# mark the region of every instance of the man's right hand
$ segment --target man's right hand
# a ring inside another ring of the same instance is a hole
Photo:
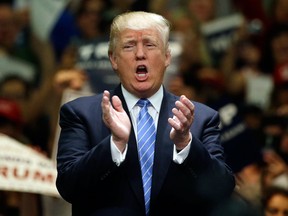
[[[110,92],[105,90],[103,93],[102,103],[101,103],[103,115],[103,120],[106,126],[111,129],[112,137],[113,141],[119,150],[122,152],[124,151],[130,135],[131,127],[131,123],[129,118],[127,114],[123,108],[122,103],[118,96],[113,96],[112,99],[112,105],[110,102]]]

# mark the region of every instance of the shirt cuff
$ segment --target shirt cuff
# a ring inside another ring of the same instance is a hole
[[[178,164],[182,164],[187,157],[189,153],[191,145],[192,139],[191,137],[191,139],[187,146],[179,152],[178,153],[176,147],[174,144],[173,155],[173,161]]]
[[[115,144],[112,139],[112,135],[110,139],[111,154],[113,162],[115,162],[117,166],[121,166],[119,165],[125,160],[128,146],[127,143],[125,149],[123,153],[119,150]]]

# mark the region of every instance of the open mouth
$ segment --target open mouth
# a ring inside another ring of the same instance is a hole
[[[147,72],[147,67],[144,65],[139,65],[136,70],[137,75],[138,77],[142,77],[146,76]]]

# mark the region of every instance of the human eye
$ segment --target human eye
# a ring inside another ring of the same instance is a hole
[[[156,45],[152,43],[147,43],[147,46],[150,47],[154,47]]]
[[[151,42],[147,42],[146,44],[145,42],[145,46],[149,49],[152,49],[158,46],[156,46],[156,43]]]
[[[133,48],[135,45],[134,44],[129,42],[130,43],[126,43],[123,45],[123,49],[128,51],[133,49]]]

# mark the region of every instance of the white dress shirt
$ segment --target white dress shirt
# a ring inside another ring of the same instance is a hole
[[[135,134],[137,141],[137,118],[141,108],[137,105],[136,105],[139,99],[130,93],[121,85],[122,90],[131,118]],[[159,90],[151,97],[147,98],[150,102],[152,106],[149,106],[148,109],[149,114],[151,115],[155,123],[155,127],[157,131],[157,128],[158,122],[161,105],[163,97],[163,86],[161,86]],[[110,142],[111,148],[112,160],[119,166],[125,159],[128,147],[128,144],[126,144],[126,147],[123,153],[119,150],[113,141],[111,136]],[[173,160],[175,163],[180,164],[185,160],[188,155],[189,152],[192,139],[191,139],[190,143],[182,150],[179,152],[176,151],[176,147],[174,144]],[[167,125],[168,123],[168,118],[167,120]]]

